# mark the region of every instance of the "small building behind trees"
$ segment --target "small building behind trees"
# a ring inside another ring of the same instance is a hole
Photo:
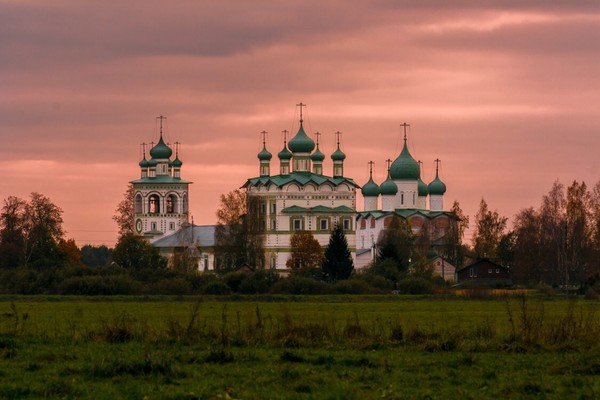
[[[159,249],[161,255],[167,259],[169,268],[189,271],[193,270],[204,271],[211,271],[215,269],[215,225],[207,225],[199,226],[185,223],[177,232],[160,238],[152,244]]]
[[[486,258],[483,258],[456,271],[456,279],[458,283],[469,283],[478,285],[493,286],[499,286],[512,285],[512,278],[509,268],[500,265]]]

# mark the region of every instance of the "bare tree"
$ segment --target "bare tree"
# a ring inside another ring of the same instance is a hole
[[[475,230],[473,236],[473,247],[477,257],[484,257],[497,260],[496,250],[507,224],[507,218],[500,216],[496,210],[489,211],[488,206],[483,197],[475,220]]]
[[[119,237],[132,234],[134,233],[134,189],[132,184],[129,184],[123,196],[123,199],[119,203],[112,218],[117,224]]]
[[[24,227],[25,223],[24,219],[25,215],[26,201],[20,198],[14,196],[10,196],[4,200],[4,204],[0,216],[0,267],[18,267],[24,260],[25,253],[24,249],[25,245],[25,231]]]

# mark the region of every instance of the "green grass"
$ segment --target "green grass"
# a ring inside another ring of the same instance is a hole
[[[517,298],[480,301],[448,298],[380,297],[331,296],[314,298],[234,298],[168,299],[112,299],[22,297],[0,301],[0,398],[188,399],[219,398],[263,399],[274,398],[388,399],[405,398],[596,398],[600,392],[599,303]]]

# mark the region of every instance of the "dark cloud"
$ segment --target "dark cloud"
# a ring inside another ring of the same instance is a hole
[[[600,101],[598,30],[600,12],[597,2],[504,2],[391,1],[359,2],[185,1],[167,6],[156,0],[112,3],[60,1],[5,2],[0,7],[0,136],[8,145],[0,146],[0,166],[4,172],[0,198],[13,194],[26,197],[31,190],[43,191],[64,207],[69,230],[85,230],[86,225],[109,231],[115,228],[110,218],[127,182],[139,174],[140,143],[158,140],[157,115],[166,115],[165,136],[169,142],[180,141],[185,178],[194,181],[192,204],[197,222],[212,223],[219,195],[240,186],[247,177],[258,174],[259,131],[269,131],[269,149],[276,154],[282,147],[281,130],[296,131],[298,124],[297,102],[310,104],[304,115],[308,132],[323,132],[321,149],[328,155],[335,149],[333,131],[342,130],[347,174],[362,184],[368,179],[367,161],[376,161],[376,180],[385,179],[384,159],[397,157],[401,143],[400,122],[410,122],[409,143],[414,156],[424,161],[424,180],[433,180],[435,158],[442,159],[442,178],[448,186],[448,203],[457,198],[468,215],[473,215],[482,197],[509,218],[523,207],[536,205],[555,180],[584,180],[591,186],[600,174],[600,166],[595,153],[600,140],[596,106]],[[92,216],[80,204],[96,205]],[[274,157],[272,168],[280,167]]]

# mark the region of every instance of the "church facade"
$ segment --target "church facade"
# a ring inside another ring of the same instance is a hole
[[[143,144],[143,159],[139,162],[140,172],[140,177],[132,182],[134,193],[133,203],[134,213],[134,230],[137,235],[142,236],[159,249],[161,254],[168,260],[170,266],[174,266],[178,259],[193,263],[202,271],[214,270],[214,226],[198,226],[189,223],[189,186],[192,182],[182,179],[181,171],[183,163],[179,158],[179,147],[177,142],[174,159],[172,148],[163,140],[163,121],[166,117],[160,116],[160,137],[156,144],[151,143],[149,153],[150,159],[146,158],[145,144]]]
[[[174,160],[171,159],[173,151],[164,141],[163,134],[162,122],[165,117],[161,116],[160,137],[156,145],[151,144],[149,153],[150,159],[146,160],[145,145],[143,143],[143,159],[139,162],[140,170],[140,178],[131,182],[134,190],[134,227],[136,234],[144,236],[152,242],[168,234],[175,233],[184,224],[188,222],[188,207],[189,202],[188,195],[191,182],[181,179],[181,168],[183,163],[179,160],[178,148]]]
[[[439,159],[435,160],[436,164],[436,176],[429,184],[425,184],[421,178],[421,163],[415,160],[408,149],[406,131],[407,124],[404,124],[404,144],[401,152],[394,161],[388,160],[388,170],[387,179],[379,185],[373,181],[371,168],[369,180],[361,189],[364,201],[363,211],[356,213],[356,239],[357,255],[355,264],[358,269],[367,265],[375,259],[383,233],[389,226],[395,216],[407,221],[410,228],[421,248],[415,244],[414,262],[419,256],[424,256],[430,251],[446,245],[450,242],[450,235],[456,228],[457,219],[454,213],[444,210],[444,195],[446,191],[446,186],[439,177]]]
[[[290,242],[294,232],[309,231],[323,247],[327,246],[332,231],[335,226],[342,226],[351,252],[355,256],[356,190],[360,188],[352,179],[344,175],[344,163],[346,156],[340,148],[338,131],[337,149],[331,154],[332,175],[325,174],[324,162],[327,156],[319,149],[318,136],[316,142],[306,134],[301,113],[298,131],[288,143],[285,136],[283,148],[278,154],[279,166],[273,172],[271,164],[272,155],[267,149],[263,138],[263,149],[258,153],[259,165],[259,176],[250,179],[242,186],[246,191],[249,203],[258,204],[260,217],[263,224],[266,268],[287,272],[286,262],[291,256]]]

